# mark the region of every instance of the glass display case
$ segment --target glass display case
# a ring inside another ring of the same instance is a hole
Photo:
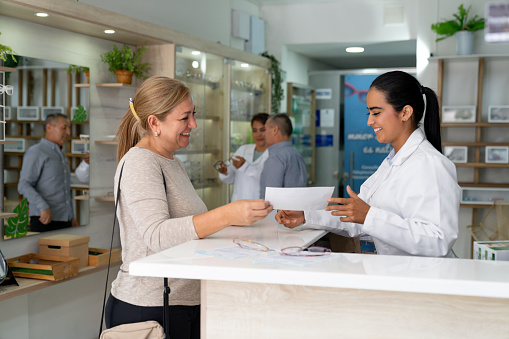
[[[315,180],[315,121],[316,117],[315,112],[315,90],[310,87],[293,83],[287,83],[287,112],[292,121],[293,127],[292,142],[294,147],[303,157],[306,165],[308,176],[308,185],[312,185]]]
[[[198,193],[207,206],[209,210],[220,206],[226,202],[226,189],[220,184],[217,172],[213,167],[214,163],[226,157],[223,144],[225,138],[224,127],[224,118],[226,110],[225,86],[224,82],[227,66],[223,57],[185,47],[176,46],[175,78],[185,83],[190,89],[196,111],[196,120],[198,127],[192,131],[190,143],[187,148],[177,151],[176,154],[184,164],[190,179]]]
[[[229,156],[231,157],[240,146],[244,144],[253,143],[250,122],[252,117],[259,113],[265,113],[270,114],[271,86],[271,76],[267,69],[240,61],[236,60],[230,60],[230,107]],[[233,183],[229,188],[229,197],[233,189]]]

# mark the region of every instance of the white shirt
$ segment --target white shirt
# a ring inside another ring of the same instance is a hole
[[[305,211],[306,226],[328,230],[330,232],[353,237],[363,235],[372,235],[378,253],[393,255],[414,255],[436,257],[452,256],[451,249],[458,235],[458,216],[461,190],[457,183],[456,169],[454,164],[439,152],[426,140],[423,132],[418,128],[409,138],[397,154],[384,161],[373,175],[367,179],[360,189],[359,197],[371,206],[363,224],[341,222],[337,216],[333,216],[327,211]]]
[[[89,164],[82,160],[78,167],[75,169],[75,173],[76,177],[80,183],[88,183],[89,181]]]
[[[242,199],[260,199],[260,177],[264,163],[268,157],[268,150],[265,150],[259,158],[253,161],[256,144],[248,144],[240,146],[233,156],[242,156],[246,161],[238,170],[231,164],[227,167],[228,175],[219,174],[219,179],[224,182],[229,184],[233,183],[234,187],[231,202]]]

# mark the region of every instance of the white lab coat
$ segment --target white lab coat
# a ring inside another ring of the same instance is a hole
[[[386,158],[374,174],[365,181],[360,190],[359,197],[371,206],[363,224],[341,222],[338,216],[333,216],[327,211],[305,211],[306,224],[308,227],[324,229],[337,234],[353,237],[363,235],[372,236],[378,253],[392,255],[413,255],[435,257],[453,257],[452,247],[458,235],[458,216],[460,201],[460,188],[457,183],[456,169],[454,164],[439,152],[426,140],[423,132],[418,128],[409,138],[392,160],[392,166]]]
[[[228,175],[219,174],[220,180],[229,184],[233,183],[234,187],[231,201],[234,201],[242,199],[260,199],[260,177],[264,163],[268,157],[268,150],[265,151],[254,163],[253,160],[256,144],[248,144],[240,146],[233,156],[242,156],[246,161],[238,170],[231,163],[228,167]]]

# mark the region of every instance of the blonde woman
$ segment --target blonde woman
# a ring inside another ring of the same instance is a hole
[[[106,308],[106,328],[128,323],[155,320],[163,325],[163,279],[133,276],[129,275],[129,264],[133,261],[191,240],[203,238],[231,225],[249,225],[267,216],[273,210],[267,201],[259,199],[237,201],[210,211],[196,193],[182,163],[174,154],[176,150],[187,147],[193,131],[196,127],[195,108],[188,88],[179,81],[165,77],[151,77],[144,82],[138,90],[117,131],[118,145],[117,157],[118,165],[115,177],[115,189],[120,179],[120,192],[117,216],[119,221],[123,263],[117,277],[113,282]],[[169,335],[172,339],[185,338],[200,338],[200,284],[199,280],[169,279],[170,290],[170,324]]]

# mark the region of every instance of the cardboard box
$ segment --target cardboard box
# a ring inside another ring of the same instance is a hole
[[[89,252],[88,263],[89,266],[100,266],[108,264],[110,249],[93,248],[89,248]],[[121,250],[117,248],[113,248],[111,252],[111,261],[112,263],[116,261],[120,260],[121,254]]]
[[[498,241],[474,241],[474,253],[473,258],[480,260],[496,260],[509,261],[509,240],[503,240]]]
[[[16,277],[30,278],[55,281],[67,278],[78,274],[79,270],[79,259],[74,257],[69,257],[35,254],[27,254],[25,255],[9,259],[8,260],[8,264],[10,269]]]
[[[86,267],[88,264],[88,245],[90,238],[89,236],[85,236],[61,234],[45,237],[38,239],[39,247],[39,254],[61,256],[76,257],[80,259],[79,268]]]

